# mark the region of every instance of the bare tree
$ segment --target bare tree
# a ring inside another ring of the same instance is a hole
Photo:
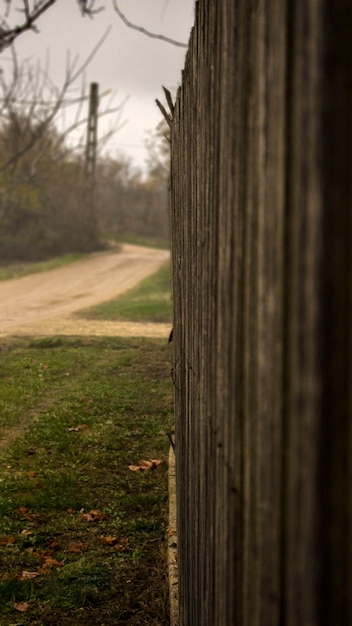
[[[16,253],[23,258],[34,258],[42,255],[75,250],[91,250],[100,243],[97,232],[87,224],[87,216],[83,214],[81,171],[84,143],[84,133],[74,142],[70,139],[73,131],[86,126],[85,104],[88,98],[84,75],[86,68],[105,40],[107,32],[82,64],[77,56],[73,60],[67,55],[65,79],[59,88],[50,78],[49,63],[18,62],[13,44],[24,31],[37,31],[41,16],[55,4],[58,0],[3,0],[6,9],[0,17],[0,52],[9,48],[12,56],[12,71],[0,70],[0,242],[1,258],[13,258]],[[164,202],[158,186],[155,166],[153,175],[147,182],[133,183],[129,195],[133,206],[138,206],[140,224],[147,224],[150,231],[160,228]],[[99,108],[99,117],[114,114],[114,119],[107,133],[100,140],[100,149],[113,133],[121,127],[121,116],[125,100],[115,105],[113,95],[103,109]],[[121,11],[117,0],[111,0],[116,15],[129,27],[147,36],[178,46],[186,47],[182,43],[151,32],[131,22]],[[83,15],[91,17],[103,9],[95,0],[76,0]],[[72,89],[78,81],[80,88],[73,97]],[[58,130],[58,119],[62,129]]]
[[[84,106],[88,100],[87,87],[84,74],[85,70],[105,40],[108,33],[107,31],[86,59],[81,64],[77,55],[71,62],[69,54],[66,61],[66,70],[64,82],[59,88],[50,78],[48,63],[43,67],[38,63],[33,64],[29,59],[19,64],[13,46],[11,46],[12,60],[11,72],[0,71],[0,118],[2,126],[10,123],[14,129],[18,128],[18,142],[8,146],[8,152],[0,154],[0,174],[10,168],[13,176],[15,163],[41,139],[54,120],[61,116],[61,129],[58,135],[60,142],[70,136],[77,128],[86,126],[87,116]],[[127,97],[117,104],[114,103],[114,94],[110,94],[109,104],[100,110],[99,117],[110,116],[110,128],[100,141],[102,145],[116,132],[121,128],[121,116]],[[81,84],[79,96],[74,97],[70,95],[72,88],[79,80]],[[82,135],[81,139],[70,145],[77,151],[83,148],[84,140]],[[37,159],[45,157],[45,151],[42,156],[37,155]],[[104,92],[101,97],[107,96],[110,92]],[[69,108],[71,115],[66,115]],[[69,117],[70,123],[65,122]]]
[[[3,0],[7,8],[0,17],[0,51],[12,44],[23,32],[31,30],[37,31],[40,18],[47,10],[57,2],[57,0],[17,0]],[[187,44],[173,39],[160,34],[154,33],[130,21],[121,10],[117,0],[111,0],[115,12],[127,27],[138,31],[144,35],[167,43],[175,46],[187,48]],[[83,15],[91,17],[103,10],[105,6],[96,6],[96,0],[77,0],[77,4]],[[13,5],[17,5],[17,14],[21,16],[18,24],[12,25],[10,19],[10,13]]]
[[[56,212],[65,215],[65,228],[70,232],[74,230],[68,226],[76,214],[76,222],[82,225],[74,228],[80,233],[80,242],[76,236],[75,246],[83,248],[82,240],[84,231],[91,233],[85,244],[85,249],[92,249],[98,242],[98,238],[88,218],[82,215],[87,205],[82,200],[84,192],[83,169],[83,158],[87,121],[88,99],[84,70],[105,39],[106,34],[98,43],[88,57],[82,63],[77,56],[71,61],[68,55],[64,81],[60,88],[53,82],[49,73],[49,62],[42,66],[29,60],[19,63],[12,45],[12,67],[0,73],[0,221],[4,240],[0,241],[3,249],[12,241],[7,256],[11,255],[11,249],[16,250],[18,235],[25,230],[34,237],[38,226],[38,220],[47,224]],[[107,92],[101,96],[106,105],[100,108],[99,117],[110,116],[110,128],[97,144],[101,150],[108,139],[122,126],[121,121],[125,99],[116,104],[114,95]],[[59,176],[66,180],[66,187],[71,185],[71,196],[67,198],[57,182]],[[72,132],[82,128],[81,136],[70,140]],[[31,248],[22,241],[28,241],[27,235],[20,240],[22,248]],[[78,83],[78,95],[73,97],[71,89]],[[49,224],[44,231],[52,233],[53,229]],[[74,170],[75,176],[70,175]],[[70,218],[68,210],[72,213]]]

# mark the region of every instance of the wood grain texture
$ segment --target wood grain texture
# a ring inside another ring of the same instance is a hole
[[[246,2],[199,0],[172,124],[170,205],[174,304],[174,377],[175,391],[180,617],[180,626],[352,626],[352,391],[351,361],[352,223],[352,14],[348,0],[251,0]]]

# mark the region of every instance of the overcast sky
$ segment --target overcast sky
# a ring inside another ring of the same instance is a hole
[[[83,61],[108,27],[112,26],[109,36],[86,71],[87,82],[98,82],[101,93],[108,89],[116,93],[115,104],[129,95],[129,99],[125,106],[122,119],[129,121],[110,142],[110,153],[122,151],[133,159],[136,165],[144,168],[146,155],[144,144],[147,130],[153,130],[162,117],[153,100],[163,97],[161,85],[174,89],[180,83],[186,50],[145,36],[125,26],[113,9],[111,0],[97,0],[96,7],[105,6],[105,10],[95,15],[94,19],[81,16],[75,0],[58,0],[40,19],[38,23],[40,33],[26,32],[17,41],[16,48],[19,60],[30,57],[43,59],[50,50],[50,75],[59,86],[65,76],[66,51],[70,51],[72,57],[78,54]],[[187,43],[194,18],[194,0],[119,0],[119,6],[128,19],[147,29]],[[5,55],[9,53],[3,52],[0,61],[5,62]],[[104,129],[101,121],[100,132]]]

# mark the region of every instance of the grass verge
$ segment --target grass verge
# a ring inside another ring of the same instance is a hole
[[[167,466],[168,441],[161,431],[169,428],[172,422],[172,394],[167,349],[162,340],[104,338],[51,338],[3,343],[0,355],[0,445],[1,449],[0,476],[0,626],[28,625],[45,626],[56,624],[62,626],[168,625],[168,593],[166,576]],[[152,469],[138,470],[142,460],[157,460]]]
[[[121,295],[116,299],[100,304],[87,310],[79,311],[78,316],[90,319],[125,320],[140,322],[160,322],[171,323],[172,317],[170,264],[166,264],[159,271],[143,280],[137,287]]]
[[[0,280],[5,280],[22,277],[30,274],[42,272],[54,269],[79,260],[87,255],[80,253],[72,253],[60,257],[41,262],[33,263],[13,263],[0,267]]]

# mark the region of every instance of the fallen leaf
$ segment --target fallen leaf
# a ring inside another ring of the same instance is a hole
[[[20,513],[24,515],[28,513],[28,508],[24,506],[19,507],[16,511],[16,512]]]
[[[35,471],[32,471],[28,472],[28,477],[31,478],[35,478],[37,476],[37,472]]]
[[[129,543],[129,539],[127,538],[121,538],[119,542],[114,546],[116,550],[121,550],[125,549],[128,545]]]
[[[75,427],[72,427],[68,428],[68,431],[71,432],[80,432],[80,431],[88,429],[90,427],[86,424],[82,424]]]
[[[58,547],[59,546],[59,542],[55,539],[48,539],[47,542],[47,544],[50,549],[54,549]]]
[[[6,573],[2,575],[1,580],[6,581],[13,580],[17,580],[18,578],[18,576],[14,574],[12,574],[8,572],[6,572]]]
[[[21,535],[28,536],[33,536],[34,533],[32,531],[25,529],[24,528],[21,532]]]
[[[102,544],[111,545],[109,546],[114,545],[118,542],[118,538],[117,537],[109,536],[102,536],[100,537],[100,541]]]
[[[72,553],[80,553],[88,549],[88,544],[82,543],[76,542],[78,543],[71,543],[65,552]]]
[[[132,471],[145,471],[152,470],[156,469],[159,465],[163,463],[163,460],[153,459],[151,460],[142,460],[139,465],[129,465],[128,468]]]
[[[39,576],[40,574],[37,572],[23,571],[21,577],[21,579],[33,579]]]
[[[51,574],[52,573],[52,569],[48,567],[47,568],[43,567],[39,567],[41,568],[38,568],[38,573],[42,576],[47,576]]]
[[[70,508],[69,508],[65,511],[70,514],[74,514],[76,511],[74,509]]]
[[[82,516],[86,521],[91,522],[100,521],[104,519],[106,517],[105,516],[101,511],[97,510],[91,510],[90,512],[86,513],[85,512]]]
[[[29,607],[30,606],[28,602],[18,602],[13,605],[16,610],[22,613],[24,613],[28,611]]]
[[[27,507],[23,506],[22,506],[18,508],[16,512],[19,513],[29,521],[34,521],[40,519],[40,515],[36,514],[33,514],[29,513],[29,509]]]
[[[153,463],[152,461],[144,460],[143,459],[140,463],[141,468],[147,470],[152,469]]]
[[[169,528],[168,530],[168,534],[169,536],[173,536],[176,535],[176,529],[174,528]]]
[[[163,463],[163,461],[158,459],[152,459],[153,468],[157,467]]]
[[[49,556],[45,556],[44,558],[43,556],[43,561],[42,566],[39,571],[50,569],[53,567],[61,567],[64,565],[64,561],[59,562],[55,559]]]
[[[13,536],[9,536],[11,537],[4,537],[0,539],[0,545],[6,545],[13,544],[16,542],[17,538]]]

